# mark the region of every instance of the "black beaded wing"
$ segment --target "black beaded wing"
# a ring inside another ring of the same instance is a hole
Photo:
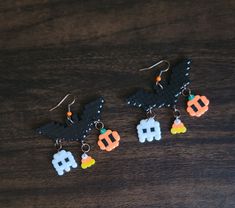
[[[133,106],[142,108],[146,111],[155,108],[167,107],[171,107],[175,105],[178,99],[178,97],[182,92],[185,87],[190,84],[189,75],[189,71],[191,63],[191,59],[184,59],[178,63],[173,67],[172,68],[172,73],[170,77],[170,81],[168,82],[161,81],[161,85],[163,86],[163,89],[156,85],[154,87],[156,93],[152,93],[146,92],[142,90],[137,91],[134,95],[130,96],[127,100],[128,104]]]
[[[72,122],[68,120],[64,124],[56,122],[51,122],[44,125],[36,130],[37,133],[48,137],[54,140],[61,139],[65,140],[66,141],[77,141],[84,140],[91,130],[94,125],[94,121],[96,121],[100,120],[100,114],[103,107],[104,101],[104,100],[101,96],[100,98],[86,105],[80,117],[80,120],[78,114],[74,113],[72,113]]]

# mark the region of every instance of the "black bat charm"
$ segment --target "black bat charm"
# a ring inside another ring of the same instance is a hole
[[[54,140],[54,141],[58,139],[62,139],[66,141],[79,141],[84,140],[91,130],[94,125],[94,121],[99,121],[100,119],[100,114],[103,107],[104,100],[101,96],[100,98],[86,105],[85,106],[84,110],[80,117],[80,121],[78,114],[74,113],[72,113],[72,118],[71,120],[67,120],[65,124],[63,124],[56,122],[51,122],[47,124],[44,125],[36,130],[38,134],[40,134],[48,137]]]
[[[137,91],[134,95],[130,96],[127,100],[128,104],[133,106],[142,108],[146,111],[148,111],[154,108],[169,107],[173,107],[176,103],[178,99],[178,97],[190,82],[189,77],[189,70],[190,68],[191,60],[187,59],[183,59],[185,60],[181,61],[175,65],[172,69],[172,73],[170,77],[170,81],[168,82],[161,81],[162,88],[156,85],[155,86],[154,88],[156,93],[149,93],[142,90]]]

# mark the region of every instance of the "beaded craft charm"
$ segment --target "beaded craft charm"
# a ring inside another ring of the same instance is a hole
[[[115,148],[119,146],[120,137],[117,131],[108,130],[107,131],[104,127],[100,129],[100,134],[98,138],[98,146],[99,146],[101,150],[111,151],[115,149]]]
[[[94,165],[95,163],[95,159],[94,159],[90,156],[89,156],[85,153],[83,153],[81,163],[81,168],[84,169],[85,169]]]
[[[149,142],[154,141],[152,140],[157,140],[157,141],[161,139],[161,136],[160,123],[153,118],[153,117],[150,118],[141,120],[139,125],[137,126],[137,130],[139,141],[140,143]]]
[[[52,163],[59,176],[62,176],[65,172],[69,172],[71,169],[72,168],[77,168],[77,164],[71,152],[63,150],[61,150],[59,151],[53,155],[53,158]]]
[[[179,118],[176,118],[174,121],[173,126],[172,124],[171,133],[173,134],[177,134],[184,133],[188,130],[187,129],[183,123]]]
[[[209,109],[208,104],[209,106],[209,101],[205,96],[201,96],[197,95],[195,96],[191,94],[188,97],[187,108],[187,112],[191,115],[189,116],[194,116],[199,117],[205,113]]]

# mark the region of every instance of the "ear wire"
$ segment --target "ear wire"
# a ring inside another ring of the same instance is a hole
[[[167,64],[167,68],[163,70],[161,70],[159,74],[156,78],[156,85],[159,85],[163,90],[163,86],[160,84],[161,78],[162,73],[167,72],[169,70],[170,66],[170,62],[166,60],[162,60],[158,62],[149,67],[140,69],[139,71],[146,71],[151,69],[155,67],[161,65],[159,64],[165,63]]]
[[[75,103],[76,99],[75,95],[74,98],[72,102],[68,104],[67,108],[68,108],[66,115],[67,115],[67,119],[71,122],[73,123],[72,119],[71,118],[72,114],[71,110],[71,106]],[[56,106],[52,107],[49,111],[53,111],[54,110],[60,106],[61,106],[62,103],[70,96],[72,95],[69,93],[66,95],[65,96]]]

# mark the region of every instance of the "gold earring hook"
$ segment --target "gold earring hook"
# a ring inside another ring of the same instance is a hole
[[[69,92],[56,106],[51,108],[49,111],[52,111],[59,107],[70,95],[71,97],[71,95]],[[76,99],[75,95],[74,98],[72,102],[68,104],[68,112],[70,112],[70,107],[75,103]]]
[[[162,73],[167,72],[170,68],[170,62],[166,60],[162,60],[158,62],[149,67],[140,69],[139,71],[144,71],[149,70],[163,63],[166,63],[168,65],[166,69],[160,71],[159,75],[156,77],[156,85],[159,85],[163,90],[163,86],[160,84],[161,78]]]
[[[72,113],[70,109],[72,104],[73,105],[74,104],[76,100],[75,95],[74,98],[72,102],[68,104],[68,108],[67,112],[66,116],[67,114],[67,119],[72,123],[74,123],[72,119],[71,120]],[[71,95],[69,92],[57,105],[49,110],[50,111],[52,111],[59,107],[70,95],[71,97]]]

